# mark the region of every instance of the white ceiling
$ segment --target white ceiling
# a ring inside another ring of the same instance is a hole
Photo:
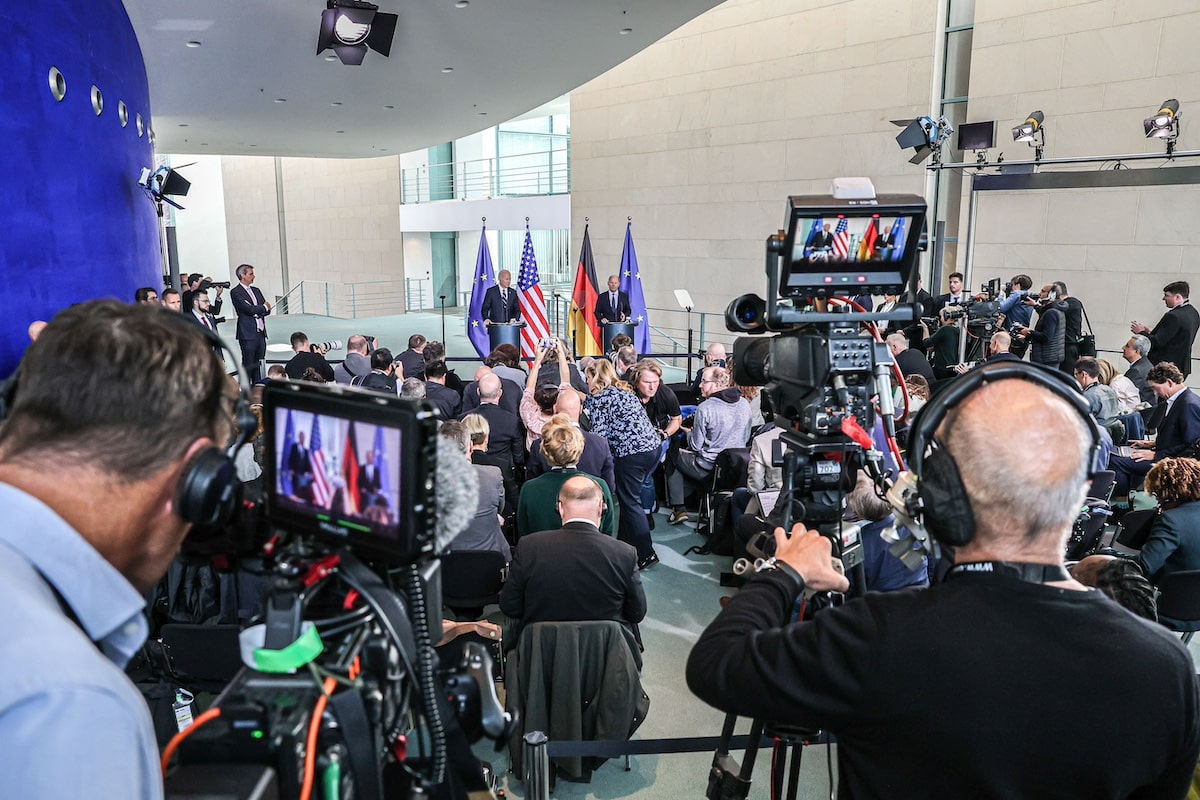
[[[406,152],[454,139],[517,117],[584,84],[718,3],[714,0],[411,0],[378,0],[381,11],[400,15],[390,57],[369,51],[362,66],[346,66],[315,51],[323,0],[123,0],[146,60],[157,152],[345,157],[379,156]]]

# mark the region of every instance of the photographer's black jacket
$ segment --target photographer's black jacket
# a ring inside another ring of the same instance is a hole
[[[796,581],[777,571],[762,574],[744,586],[695,644],[687,666],[688,685],[700,698],[725,711],[767,720],[817,726],[837,734],[842,798],[952,797],[969,798],[1180,798],[1185,795],[1200,752],[1200,707],[1192,659],[1181,643],[1164,629],[1133,616],[1098,592],[1063,590],[995,574],[962,574],[928,590],[874,594],[817,614],[812,621],[778,627],[790,612],[796,593]]]

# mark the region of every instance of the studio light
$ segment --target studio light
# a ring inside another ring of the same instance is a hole
[[[1175,99],[1167,99],[1161,104],[1159,110],[1152,116],[1144,120],[1144,129],[1146,138],[1162,138],[1167,140],[1167,153],[1171,154],[1179,134],[1179,102]]]
[[[954,128],[946,117],[942,116],[936,121],[929,115],[910,120],[892,120],[893,124],[905,128],[896,137],[897,144],[903,149],[913,148],[914,154],[909,163],[920,164],[933,154],[935,164],[939,163],[942,146],[954,131]]]
[[[1028,142],[1030,146],[1035,148],[1035,161],[1040,161],[1043,155],[1045,145],[1044,114],[1039,110],[1030,113],[1024,122],[1012,128],[1013,142]]]
[[[190,188],[190,182],[169,166],[163,165],[152,171],[149,167],[143,168],[138,181],[139,187],[146,191],[158,208],[160,217],[162,215],[161,204],[165,202],[177,209],[183,210],[182,206],[169,197],[174,196],[186,196]]]
[[[369,48],[385,56],[389,56],[398,19],[398,15],[379,12],[377,5],[357,0],[328,0],[326,10],[322,12],[317,55],[331,48],[343,65],[361,65]]]

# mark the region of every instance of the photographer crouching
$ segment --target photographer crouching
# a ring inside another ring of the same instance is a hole
[[[810,622],[788,623],[800,591],[844,591],[849,583],[832,567],[830,541],[796,524],[790,538],[776,528],[777,553],[710,624],[689,655],[686,680],[696,696],[727,712],[783,724],[823,728],[837,735],[841,797],[1184,797],[1200,752],[1200,706],[1192,657],[1175,637],[1073,580],[1063,567],[1063,549],[1087,487],[1092,434],[1078,409],[1035,380],[1004,378],[984,384],[947,411],[934,438],[941,449],[925,460],[932,468],[918,471],[931,488],[957,470],[962,487],[934,504],[923,489],[928,518],[937,517],[938,526],[974,531],[955,552],[955,565],[943,583],[929,589],[869,595],[817,613]],[[1113,688],[1123,694],[1118,713],[1103,694]]]

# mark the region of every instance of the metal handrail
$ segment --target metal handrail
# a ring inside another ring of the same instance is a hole
[[[537,152],[425,165],[401,170],[401,204],[418,203],[447,199],[465,200],[509,196],[540,196],[570,193],[570,158],[569,137],[563,137],[561,148]],[[544,163],[529,163],[536,159],[544,159]]]

